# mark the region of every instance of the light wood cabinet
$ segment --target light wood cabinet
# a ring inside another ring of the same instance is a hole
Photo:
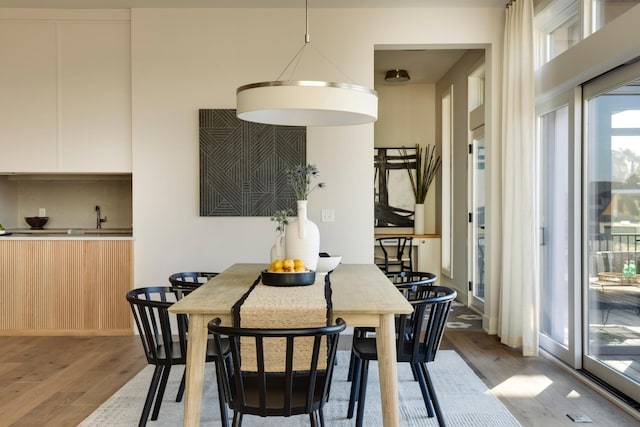
[[[10,16],[0,21],[0,129],[0,172],[44,172],[131,173],[131,94],[130,23],[110,14],[102,20],[95,16],[84,20],[82,15],[69,11],[69,16],[63,15],[30,17]]]
[[[124,295],[133,287],[133,240],[100,240],[5,240],[0,242],[0,335],[129,335],[133,333],[130,307]]]

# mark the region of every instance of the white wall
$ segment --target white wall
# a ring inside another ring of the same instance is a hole
[[[439,102],[442,98],[443,93],[453,86],[453,117],[454,129],[453,133],[452,166],[453,205],[452,210],[452,246],[453,252],[451,273],[453,278],[443,277],[443,285],[455,288],[461,301],[467,300],[469,274],[468,253],[468,199],[469,195],[468,180],[468,145],[470,141],[468,114],[468,76],[477,66],[485,53],[480,50],[473,50],[465,54],[437,84],[436,96]],[[440,121],[442,113],[438,112],[438,136],[442,133]],[[500,141],[485,139],[486,143],[490,145],[499,144]]]
[[[412,148],[417,144],[423,147],[436,144],[435,137],[435,131],[436,115],[435,84],[399,84],[392,85],[380,85],[376,87],[379,98],[379,112],[378,119],[374,126],[374,147],[403,147]],[[437,234],[436,227],[436,214],[439,204],[436,203],[436,192],[435,188],[438,184],[436,179],[430,188],[425,201],[425,234]],[[409,186],[408,191],[412,191]]]
[[[198,158],[198,108],[235,108],[235,89],[242,84],[275,79],[303,42],[305,9],[295,9],[132,9],[133,215],[136,240],[135,253],[136,287],[165,282],[169,273],[188,270],[220,271],[235,262],[267,262],[275,234],[274,224],[266,217],[199,217]],[[453,48],[479,45],[501,46],[504,9],[394,9],[310,9],[311,45],[338,66],[340,73],[319,55],[307,54],[308,74],[302,70],[293,78],[347,81],[373,87],[373,53],[376,46],[408,44],[428,47],[448,45]],[[342,255],[346,263],[370,263],[373,259],[373,124],[349,127],[308,128],[308,161],[317,164],[327,188],[313,193],[309,201],[309,216],[320,227],[321,250]],[[321,208],[336,209],[336,223],[320,223]]]

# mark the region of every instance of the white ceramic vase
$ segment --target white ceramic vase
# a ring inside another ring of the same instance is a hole
[[[276,240],[270,251],[270,257],[272,263],[277,259],[283,260],[286,256],[285,241],[285,235],[282,231],[277,234]]]
[[[303,261],[307,269],[312,270],[316,270],[319,254],[319,249],[320,245],[319,232],[318,226],[307,218],[307,200],[297,200],[297,218],[288,224],[285,233],[285,238],[286,258],[299,259]]]
[[[416,204],[414,214],[414,234],[424,234],[425,219],[424,218],[424,204]]]

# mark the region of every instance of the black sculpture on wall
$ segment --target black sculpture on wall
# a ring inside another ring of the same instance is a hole
[[[287,183],[286,170],[306,163],[306,127],[267,125],[244,121],[237,118],[235,109],[200,109],[199,114],[200,173],[200,216],[272,216],[276,210],[291,209],[295,212],[296,204],[296,196]]]

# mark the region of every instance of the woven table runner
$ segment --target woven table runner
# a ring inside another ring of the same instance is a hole
[[[264,328],[262,329],[321,327],[328,325],[331,320],[331,290],[329,280],[324,280],[328,275],[317,275],[314,285],[285,287],[267,286],[258,279],[245,295],[233,306],[234,326],[245,328]],[[282,338],[266,339],[264,343],[265,366],[267,371],[277,372],[284,371],[286,340]],[[304,339],[296,339],[294,353],[294,370],[308,370],[310,357],[314,338]],[[242,355],[242,370],[257,371],[255,352],[255,341],[251,339],[241,341]],[[319,369],[325,369],[326,361],[320,360]]]

